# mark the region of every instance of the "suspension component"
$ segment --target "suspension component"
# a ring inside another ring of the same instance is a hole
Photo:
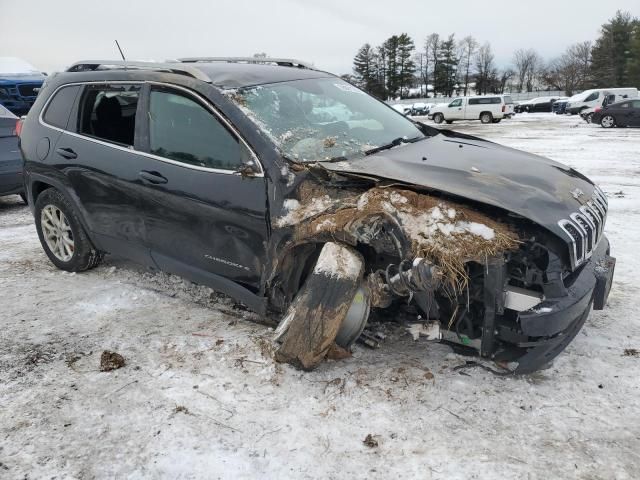
[[[398,265],[390,264],[383,273],[384,278],[390,292],[398,296],[409,296],[416,292],[432,292],[436,290],[440,284],[442,275],[439,268],[423,258],[418,257],[411,262],[405,260]]]

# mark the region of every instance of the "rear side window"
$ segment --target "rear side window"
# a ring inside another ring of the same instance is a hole
[[[475,105],[496,104],[501,104],[501,100],[500,97],[484,97],[480,98],[470,98],[468,103],[470,104],[468,105]]]
[[[78,126],[78,133],[102,140],[128,146],[134,146],[135,122],[141,85],[118,85],[93,85],[85,87],[80,106],[80,114]]]
[[[71,111],[77,95],[81,87],[76,85],[60,88],[54,95],[48,104],[44,113],[43,118],[44,122],[52,126],[62,129],[66,129]]]
[[[156,155],[191,165],[216,169],[235,170],[242,165],[242,151],[238,140],[210,111],[190,97],[168,90],[152,89],[150,94],[149,117],[149,130],[150,152]]]

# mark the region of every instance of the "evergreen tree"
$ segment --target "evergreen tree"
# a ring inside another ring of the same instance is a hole
[[[436,72],[434,88],[445,96],[452,96],[456,82],[459,59],[457,55],[455,36],[451,34],[448,39],[440,43],[440,47],[438,51],[438,68]]]
[[[359,50],[356,55],[353,62],[353,69],[355,76],[355,80],[358,86],[370,93],[376,93],[378,80],[377,77],[375,52],[369,43],[365,43]]]
[[[635,28],[633,38],[632,38],[629,51],[630,51],[628,66],[628,81],[630,86],[640,86],[640,22],[638,22]]]
[[[629,76],[630,68],[634,61],[632,57],[632,44],[639,22],[627,12],[618,11],[613,19],[602,26],[600,37],[596,41],[592,51],[592,59],[591,74],[595,86],[608,87],[622,87],[630,85],[631,78]]]
[[[401,97],[408,95],[408,90],[413,81],[416,68],[415,64],[412,58],[415,47],[414,42],[408,34],[403,33],[398,37],[397,54],[397,58],[396,62],[397,68],[397,79]]]
[[[393,35],[383,43],[382,48],[384,50],[386,58],[386,88],[388,96],[395,97],[397,96],[399,88],[398,67],[398,52],[399,38],[397,35]]]

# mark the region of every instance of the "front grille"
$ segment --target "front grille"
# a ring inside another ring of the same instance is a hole
[[[18,85],[18,90],[21,96],[26,97],[33,97],[37,96],[37,89],[40,88],[40,84],[22,84]]]
[[[600,188],[596,186],[592,198],[576,212],[572,213],[569,218],[560,220],[558,224],[567,235],[570,243],[570,255],[572,270],[576,268],[589,259],[596,248],[603,233],[605,224],[608,204],[606,197]]]

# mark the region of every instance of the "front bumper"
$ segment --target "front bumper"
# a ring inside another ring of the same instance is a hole
[[[547,298],[533,309],[517,314],[518,333],[516,334],[505,325],[501,325],[497,330],[496,339],[509,346],[496,355],[496,359],[516,362],[517,366],[514,372],[518,374],[529,373],[542,368],[562,352],[578,333],[584,324],[592,307],[596,310],[603,309],[610,291],[615,265],[615,259],[609,255],[609,242],[604,235],[592,256],[567,288],[567,295],[559,298]]]

